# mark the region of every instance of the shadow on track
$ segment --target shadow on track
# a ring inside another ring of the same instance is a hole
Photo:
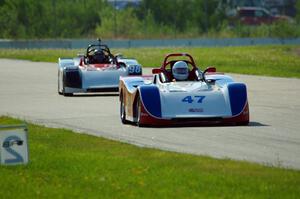
[[[259,123],[261,122],[250,121],[252,122],[249,122],[248,126],[260,127],[265,126],[270,126],[270,125]]]
[[[91,94],[77,94],[70,96],[66,96],[69,97],[106,97],[119,96],[119,93],[95,93]]]
[[[206,127],[218,127],[216,128],[224,127],[222,128],[231,127],[245,127],[243,128],[252,127],[261,127],[270,126],[270,125],[259,123],[261,122],[250,121],[248,125],[242,124],[244,125],[230,124],[211,124],[207,125],[195,124],[179,124],[163,126],[159,126],[143,125],[139,127],[144,128],[192,128],[199,127],[197,128]],[[136,123],[132,122],[130,122],[126,125],[136,126]]]

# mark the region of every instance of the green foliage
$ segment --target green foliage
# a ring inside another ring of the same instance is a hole
[[[294,38],[299,37],[300,33],[300,26],[295,25],[297,24],[286,23],[281,21],[271,26],[271,37],[284,38],[291,37],[289,38]]]
[[[297,12],[296,16],[296,20],[299,24],[300,22],[300,1],[298,0],[296,0],[296,12]]]
[[[144,0],[141,5],[140,9],[137,10],[137,14],[141,19],[145,19],[151,10],[154,20],[155,24],[161,26],[165,26],[172,30],[177,34],[188,33],[191,29],[193,33],[194,32],[201,33],[206,32],[209,28],[214,27],[221,24],[222,20],[220,18],[216,19],[219,14],[216,9],[218,4],[218,0],[206,1],[208,0],[188,0],[190,1],[182,0],[166,0],[162,1],[158,0]]]
[[[134,14],[134,13],[132,8],[128,8],[124,10],[118,11],[118,14],[113,8],[109,7],[108,7],[100,13],[100,18],[102,19],[101,24],[96,27],[96,34],[104,38],[110,37],[113,35],[117,36],[118,34],[122,37],[127,37],[125,38],[131,37],[134,35],[140,33],[135,31],[140,29],[141,23]]]
[[[221,28],[219,32],[214,32],[211,34],[214,34],[221,37],[253,37],[264,38],[268,37],[277,38],[296,38],[300,36],[300,25],[298,25],[294,23],[290,23],[282,21],[276,23],[268,25],[252,26],[247,26],[239,24],[238,23],[235,27],[229,28],[225,25]]]
[[[278,37],[283,38],[296,37],[300,37],[300,24],[279,23],[270,25],[255,26],[243,26],[239,25],[233,28],[228,28],[228,23],[224,13],[224,7],[220,7],[219,0],[143,0],[138,7],[128,7],[124,9],[116,9],[105,0],[45,0],[41,1],[31,0],[2,0],[0,3],[0,38],[17,39],[67,38],[79,38],[86,37],[93,38],[97,37],[106,38],[169,38],[223,37]],[[297,9],[299,10],[300,3],[297,1]],[[299,23],[299,13],[297,17]]]
[[[282,199],[287,198],[291,199],[299,197],[300,172],[296,170],[283,169],[274,167],[269,167],[243,161],[235,161],[227,159],[216,159],[203,156],[190,155],[139,147],[88,135],[75,133],[69,130],[48,128],[32,124],[28,124],[30,160],[29,164],[25,166],[0,166],[1,184],[0,198],[233,198],[263,198]],[[0,116],[0,125],[22,123],[22,121]]]
[[[39,38],[55,38],[62,37],[66,38],[71,37],[81,37],[85,35],[94,34],[94,30],[97,24],[100,23],[100,19],[98,15],[102,8],[107,5],[105,2],[97,0],[91,0],[87,1],[83,0],[76,0],[72,1],[68,0],[45,0],[41,1],[31,0],[7,0],[0,5],[0,26],[1,24],[0,35],[1,38],[14,38],[18,39]]]

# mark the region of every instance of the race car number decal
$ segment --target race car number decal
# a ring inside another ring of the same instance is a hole
[[[140,74],[141,73],[141,69],[140,66],[136,65],[132,66],[129,66],[128,69],[129,74]]]
[[[205,97],[206,96],[187,96],[183,98],[182,101],[182,102],[193,103],[195,101],[198,103],[202,103]]]

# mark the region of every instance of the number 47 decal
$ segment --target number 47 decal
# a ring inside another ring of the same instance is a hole
[[[182,101],[182,102],[193,103],[193,101],[195,101],[196,99],[197,103],[202,103],[203,99],[204,101],[205,96],[187,96],[183,98]]]

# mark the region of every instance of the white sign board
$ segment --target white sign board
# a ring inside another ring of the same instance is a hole
[[[24,124],[19,126],[0,126],[0,158],[1,164],[7,165],[26,164],[28,163],[28,154],[27,133],[27,128]]]

